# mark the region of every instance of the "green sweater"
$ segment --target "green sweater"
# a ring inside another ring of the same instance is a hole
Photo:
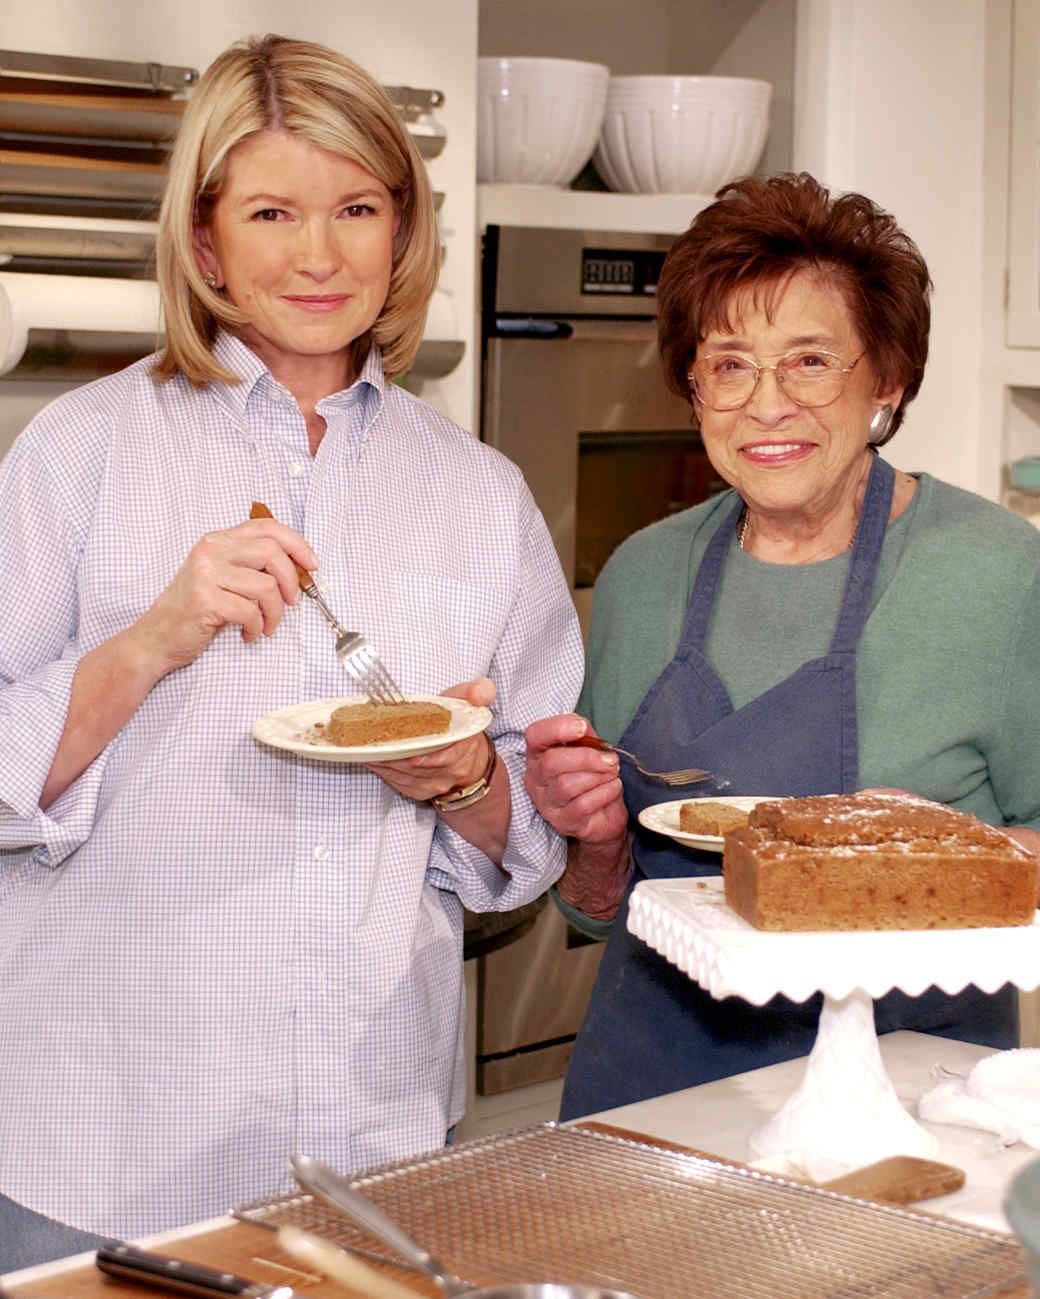
[[[1040,533],[1006,509],[921,473],[917,490],[906,512],[888,528],[869,617],[860,642],[857,667],[860,787],[887,786],[909,790],[975,814],[988,823],[1040,826]],[[727,493],[633,534],[613,555],[597,581],[590,626],[586,678],[579,709],[607,740],[618,741],[650,686],[674,656],[694,578],[708,540],[736,499]],[[816,564],[788,566],[765,563],[742,552],[734,540],[730,547],[706,645],[708,655],[737,709],[829,649],[848,567],[848,553]]]

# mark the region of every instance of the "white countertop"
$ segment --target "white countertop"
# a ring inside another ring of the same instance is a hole
[[[774,1114],[798,1085],[805,1067],[804,1057],[586,1117],[726,1158],[754,1164],[748,1137]],[[1001,1207],[1008,1183],[1019,1169],[1040,1157],[1040,1152],[1020,1143],[1004,1149],[992,1133],[957,1126],[923,1123],[939,1139],[938,1159],[964,1169],[967,1178],[961,1191],[924,1202],[926,1210],[991,1230],[1010,1231]],[[933,1085],[932,1070],[937,1064],[963,1076],[992,1049],[920,1033],[899,1031],[878,1038],[884,1064],[900,1101],[912,1112],[919,1097]],[[2,1276],[8,1284],[23,1284],[91,1263],[92,1252]],[[222,1218],[165,1233],[140,1243],[153,1247],[233,1223],[233,1218]]]
[[[766,1122],[796,1088],[805,1069],[805,1057],[589,1116],[597,1120],[741,1162],[756,1162],[749,1145],[749,1135]],[[939,1141],[938,1159],[965,1170],[965,1186],[956,1193],[927,1201],[924,1208],[981,1227],[1007,1232],[1009,1228],[1001,1204],[1011,1178],[1024,1165],[1040,1158],[1039,1151],[1020,1143],[1004,1148],[993,1133],[951,1125],[922,1123]],[[879,1036],[882,1059],[900,1101],[913,1113],[918,1098],[934,1084],[931,1071],[937,1064],[963,1076],[993,1049],[914,1032],[902,1031]]]

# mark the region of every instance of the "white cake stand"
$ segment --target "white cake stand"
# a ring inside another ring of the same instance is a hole
[[[821,990],[824,999],[815,1042],[800,1085],[779,1111],[750,1138],[755,1156],[783,1156],[796,1162],[837,1162],[856,1167],[893,1155],[934,1156],[939,1143],[904,1109],[883,1066],[874,1025],[873,1001],[895,987],[915,997],[934,984],[951,994],[973,984],[990,993],[1009,982],[1027,990],[1040,985],[1040,912],[1031,926],[992,929],[843,933],[773,933],[754,929],[725,904],[721,877],[641,881],[632,892],[627,928],[717,998],[735,995],[760,1006],[778,993],[798,1002]]]

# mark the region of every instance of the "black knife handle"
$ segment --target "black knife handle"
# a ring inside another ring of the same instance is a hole
[[[135,1283],[208,1299],[218,1296],[233,1296],[237,1299],[292,1299],[294,1292],[291,1287],[275,1286],[252,1282],[227,1271],[223,1271],[201,1264],[143,1251],[126,1243],[114,1243],[97,1249],[96,1264],[99,1269],[109,1275]]]

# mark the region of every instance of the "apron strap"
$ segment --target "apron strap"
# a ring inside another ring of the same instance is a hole
[[[890,513],[895,480],[894,469],[876,453],[872,451],[872,462],[863,504],[856,530],[842,604],[830,649],[831,654],[855,652],[869,612]]]
[[[688,603],[684,624],[677,651],[692,649],[704,654],[710,623],[729,545],[744,507],[744,501],[738,496],[732,509],[726,513],[721,524],[709,541],[697,573]]]

